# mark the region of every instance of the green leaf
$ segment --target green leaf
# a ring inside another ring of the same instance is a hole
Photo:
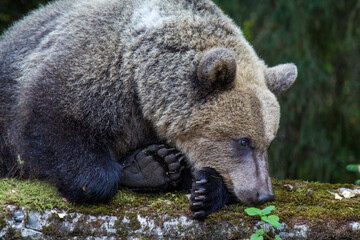
[[[346,168],[348,171],[359,172],[360,172],[360,165],[358,164],[349,164],[351,165],[347,165]]]
[[[261,210],[257,208],[252,208],[254,207],[245,209],[245,211],[248,215],[252,216],[261,215]]]
[[[265,208],[266,209],[261,210],[262,214],[266,215],[270,213],[271,213],[272,210],[275,209],[275,206],[269,206]]]
[[[255,233],[255,234],[260,235],[264,235],[264,229],[258,229]]]
[[[267,217],[272,221],[277,221],[278,222],[279,221],[279,217],[275,215],[271,215]]]
[[[282,240],[282,238],[278,235],[276,235],[274,239],[275,240]]]
[[[282,225],[279,222],[279,217],[275,215],[271,215],[269,216],[265,216],[261,217],[262,220],[269,223],[271,225],[276,228]]]
[[[356,180],[355,184],[358,185],[360,185],[360,179]]]
[[[250,240],[263,240],[263,236],[261,236],[255,233],[256,234],[251,235]]]

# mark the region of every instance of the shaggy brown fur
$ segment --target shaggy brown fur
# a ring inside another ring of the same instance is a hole
[[[267,150],[277,131],[280,114],[279,106],[275,96],[287,89],[296,78],[296,67],[292,64],[285,64],[280,67],[268,68],[245,39],[240,29],[209,0],[147,0],[59,0],[34,12],[13,26],[0,38],[0,145],[1,149],[0,163],[7,167],[1,174],[6,174],[18,157],[24,162],[22,169],[24,176],[42,177],[55,183],[63,194],[71,196],[74,201],[101,201],[110,198],[118,186],[122,168],[119,164],[128,153],[155,142],[164,142],[178,148],[186,157],[194,169],[213,168],[224,178],[227,188],[241,200],[249,204],[258,202],[260,197],[273,195],[270,178],[268,173]],[[242,139],[249,139],[249,145],[244,144],[238,143]]]

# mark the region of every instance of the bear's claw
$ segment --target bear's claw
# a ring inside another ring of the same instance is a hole
[[[201,219],[205,217],[209,214],[223,207],[227,203],[229,199],[229,195],[228,191],[225,186],[221,177],[214,169],[210,168],[203,168],[203,169],[193,171],[193,177],[194,177],[191,190],[190,205],[190,209],[193,213],[193,217],[196,219]]]

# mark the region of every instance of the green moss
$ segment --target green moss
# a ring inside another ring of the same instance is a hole
[[[133,232],[141,228],[141,225],[137,218],[137,212],[133,212],[129,211],[124,213],[129,222],[123,222],[123,218],[118,219],[115,223],[116,230],[117,229],[119,229],[119,231],[117,231],[117,237],[119,237],[121,239],[126,239],[129,237],[129,233],[132,232]]]
[[[9,240],[13,240],[24,239],[23,237],[22,239],[20,232],[15,229],[11,227],[9,228],[8,228],[5,234],[4,239]]]
[[[128,237],[128,231],[125,231],[125,230],[127,226],[127,225],[122,222],[122,218],[121,220],[116,220],[115,223],[115,228],[117,229],[121,229],[121,231],[117,231],[117,236],[121,239],[127,239]]]
[[[359,196],[349,199],[336,200],[330,192],[337,192],[340,187],[354,188],[354,185],[346,184],[325,184],[314,182],[307,183],[307,182],[292,180],[294,181],[283,181],[273,180],[276,198],[277,213],[279,217],[289,223],[296,223],[301,219],[308,220],[319,223],[339,222],[344,221],[359,221],[360,209],[358,206]],[[294,189],[290,190],[283,185],[288,184],[294,187]]]
[[[125,214],[130,221],[130,226],[131,230],[135,231],[136,230],[140,229],[141,227],[140,221],[139,223],[137,216],[137,213],[132,211],[127,211],[129,212],[125,212],[127,213]]]
[[[54,224],[50,224],[49,226],[43,226],[42,228],[42,232],[44,235],[53,236],[61,236],[62,234]]]
[[[65,203],[59,195],[59,194],[55,187],[49,184],[44,183],[37,180],[26,180],[28,181],[13,179],[1,179],[0,184],[0,188],[1,192],[0,197],[0,209],[4,209],[8,204],[12,204],[23,207],[33,210],[42,211],[46,209],[51,209],[55,207],[69,210],[73,208],[72,204]]]
[[[359,196],[349,199],[336,200],[331,192],[338,192],[339,187],[353,188],[357,186],[349,184],[326,184],[314,182],[307,182],[295,180],[291,180],[281,181],[273,178],[273,182],[276,198],[274,202],[268,203],[263,206],[275,205],[276,209],[274,213],[280,217],[280,221],[286,223],[291,226],[306,223],[316,227],[332,225],[335,228],[340,228],[345,222],[358,221],[360,220]],[[208,225],[218,224],[223,221],[227,221],[232,225],[244,224],[246,226],[253,226],[254,223],[260,220],[259,218],[248,216],[244,211],[246,207],[243,204],[239,203],[225,207],[221,210],[210,215],[205,221]],[[293,186],[292,190],[285,186],[286,184]],[[244,236],[240,231],[238,236]],[[239,219],[243,220],[241,223]]]
[[[191,212],[188,208],[188,200],[184,192],[179,192],[159,194],[142,194],[126,191],[119,192],[109,203],[92,205],[80,204],[75,204],[64,202],[56,190],[52,185],[37,181],[9,179],[0,182],[0,209],[4,209],[6,205],[11,204],[31,210],[43,211],[44,209],[48,209],[56,208],[65,210],[69,212],[80,212],[85,214],[100,215],[111,215],[120,217],[117,223],[123,229],[124,225],[134,231],[141,227],[137,217],[138,214],[149,217],[161,224],[164,220],[159,216],[176,216],[183,215],[190,216]],[[356,186],[349,184],[327,184],[294,180],[279,181],[273,178],[273,183],[276,197],[276,201],[264,205],[276,205],[275,214],[279,216],[281,222],[285,222],[290,225],[305,223],[315,224],[320,227],[322,224],[335,223],[342,224],[343,222],[358,221],[360,215],[359,200],[359,196],[350,199],[336,200],[330,192],[337,192],[340,187],[354,188]],[[215,212],[205,219],[205,223],[210,224],[217,224],[226,221],[234,225],[244,224],[245,226],[249,226],[260,219],[248,216],[244,211],[246,207],[243,204],[239,203],[228,206],[225,206],[222,210]],[[132,223],[126,224],[121,222],[125,215]],[[50,225],[45,231],[52,232]],[[283,186],[286,185],[291,185],[293,189]]]

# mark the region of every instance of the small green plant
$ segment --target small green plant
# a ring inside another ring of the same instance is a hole
[[[350,171],[360,173],[360,164],[349,164],[351,165],[347,165],[346,168],[349,172]],[[355,184],[358,185],[360,185],[360,179],[356,180]]]
[[[269,224],[275,228],[282,226],[279,222],[279,217],[275,215],[266,216],[271,213],[271,211],[275,209],[275,206],[269,206],[262,210],[253,207],[245,209],[245,211],[248,215],[253,216],[260,216],[260,217],[262,221],[262,229],[258,229],[253,235],[252,233],[250,240],[263,240],[265,235],[266,239],[270,239],[270,237],[265,230],[265,222],[269,223]],[[274,239],[275,240],[281,240],[280,236],[276,235]]]

